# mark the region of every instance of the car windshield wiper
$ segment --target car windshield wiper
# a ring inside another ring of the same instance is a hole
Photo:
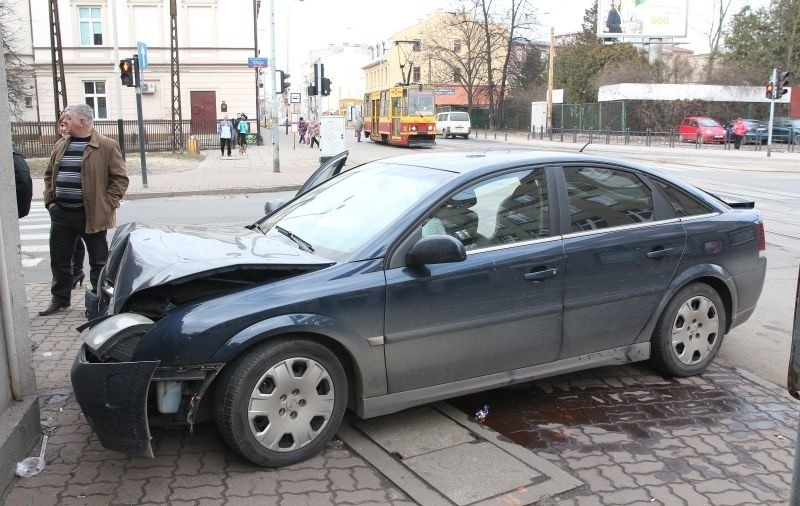
[[[275,229],[282,234],[287,237],[300,246],[303,251],[314,253],[314,249],[311,244],[304,240],[300,238],[291,232],[281,227],[276,225]]]

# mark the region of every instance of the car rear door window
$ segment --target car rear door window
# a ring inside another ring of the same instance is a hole
[[[622,226],[654,221],[654,206],[652,192],[636,174],[620,170],[597,167],[565,167],[564,172],[568,193],[572,232],[579,232],[618,226]]]
[[[655,180],[655,184],[660,188],[667,198],[675,211],[678,217],[682,217],[706,214],[713,211],[707,205],[683,191],[671,185],[659,180]]]

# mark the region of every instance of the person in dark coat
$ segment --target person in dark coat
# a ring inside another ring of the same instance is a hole
[[[22,218],[28,215],[30,210],[32,199],[32,181],[29,166],[22,153],[18,151],[16,147],[12,147],[13,156],[16,194],[18,213],[18,217]]]
[[[620,12],[620,0],[611,0],[611,7],[608,13],[606,23],[606,28],[605,32],[612,33],[622,33],[622,20]]]

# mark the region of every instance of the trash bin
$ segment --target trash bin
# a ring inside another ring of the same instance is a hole
[[[198,154],[199,152],[198,140],[195,136],[191,136],[188,138],[187,147],[187,152],[190,154]]]

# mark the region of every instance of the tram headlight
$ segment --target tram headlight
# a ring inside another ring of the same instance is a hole
[[[434,126],[432,125],[428,125],[427,128],[428,131],[430,131],[434,130]]]
[[[411,124],[410,129],[412,132],[416,132],[417,130],[417,129],[416,125],[412,125]]]

